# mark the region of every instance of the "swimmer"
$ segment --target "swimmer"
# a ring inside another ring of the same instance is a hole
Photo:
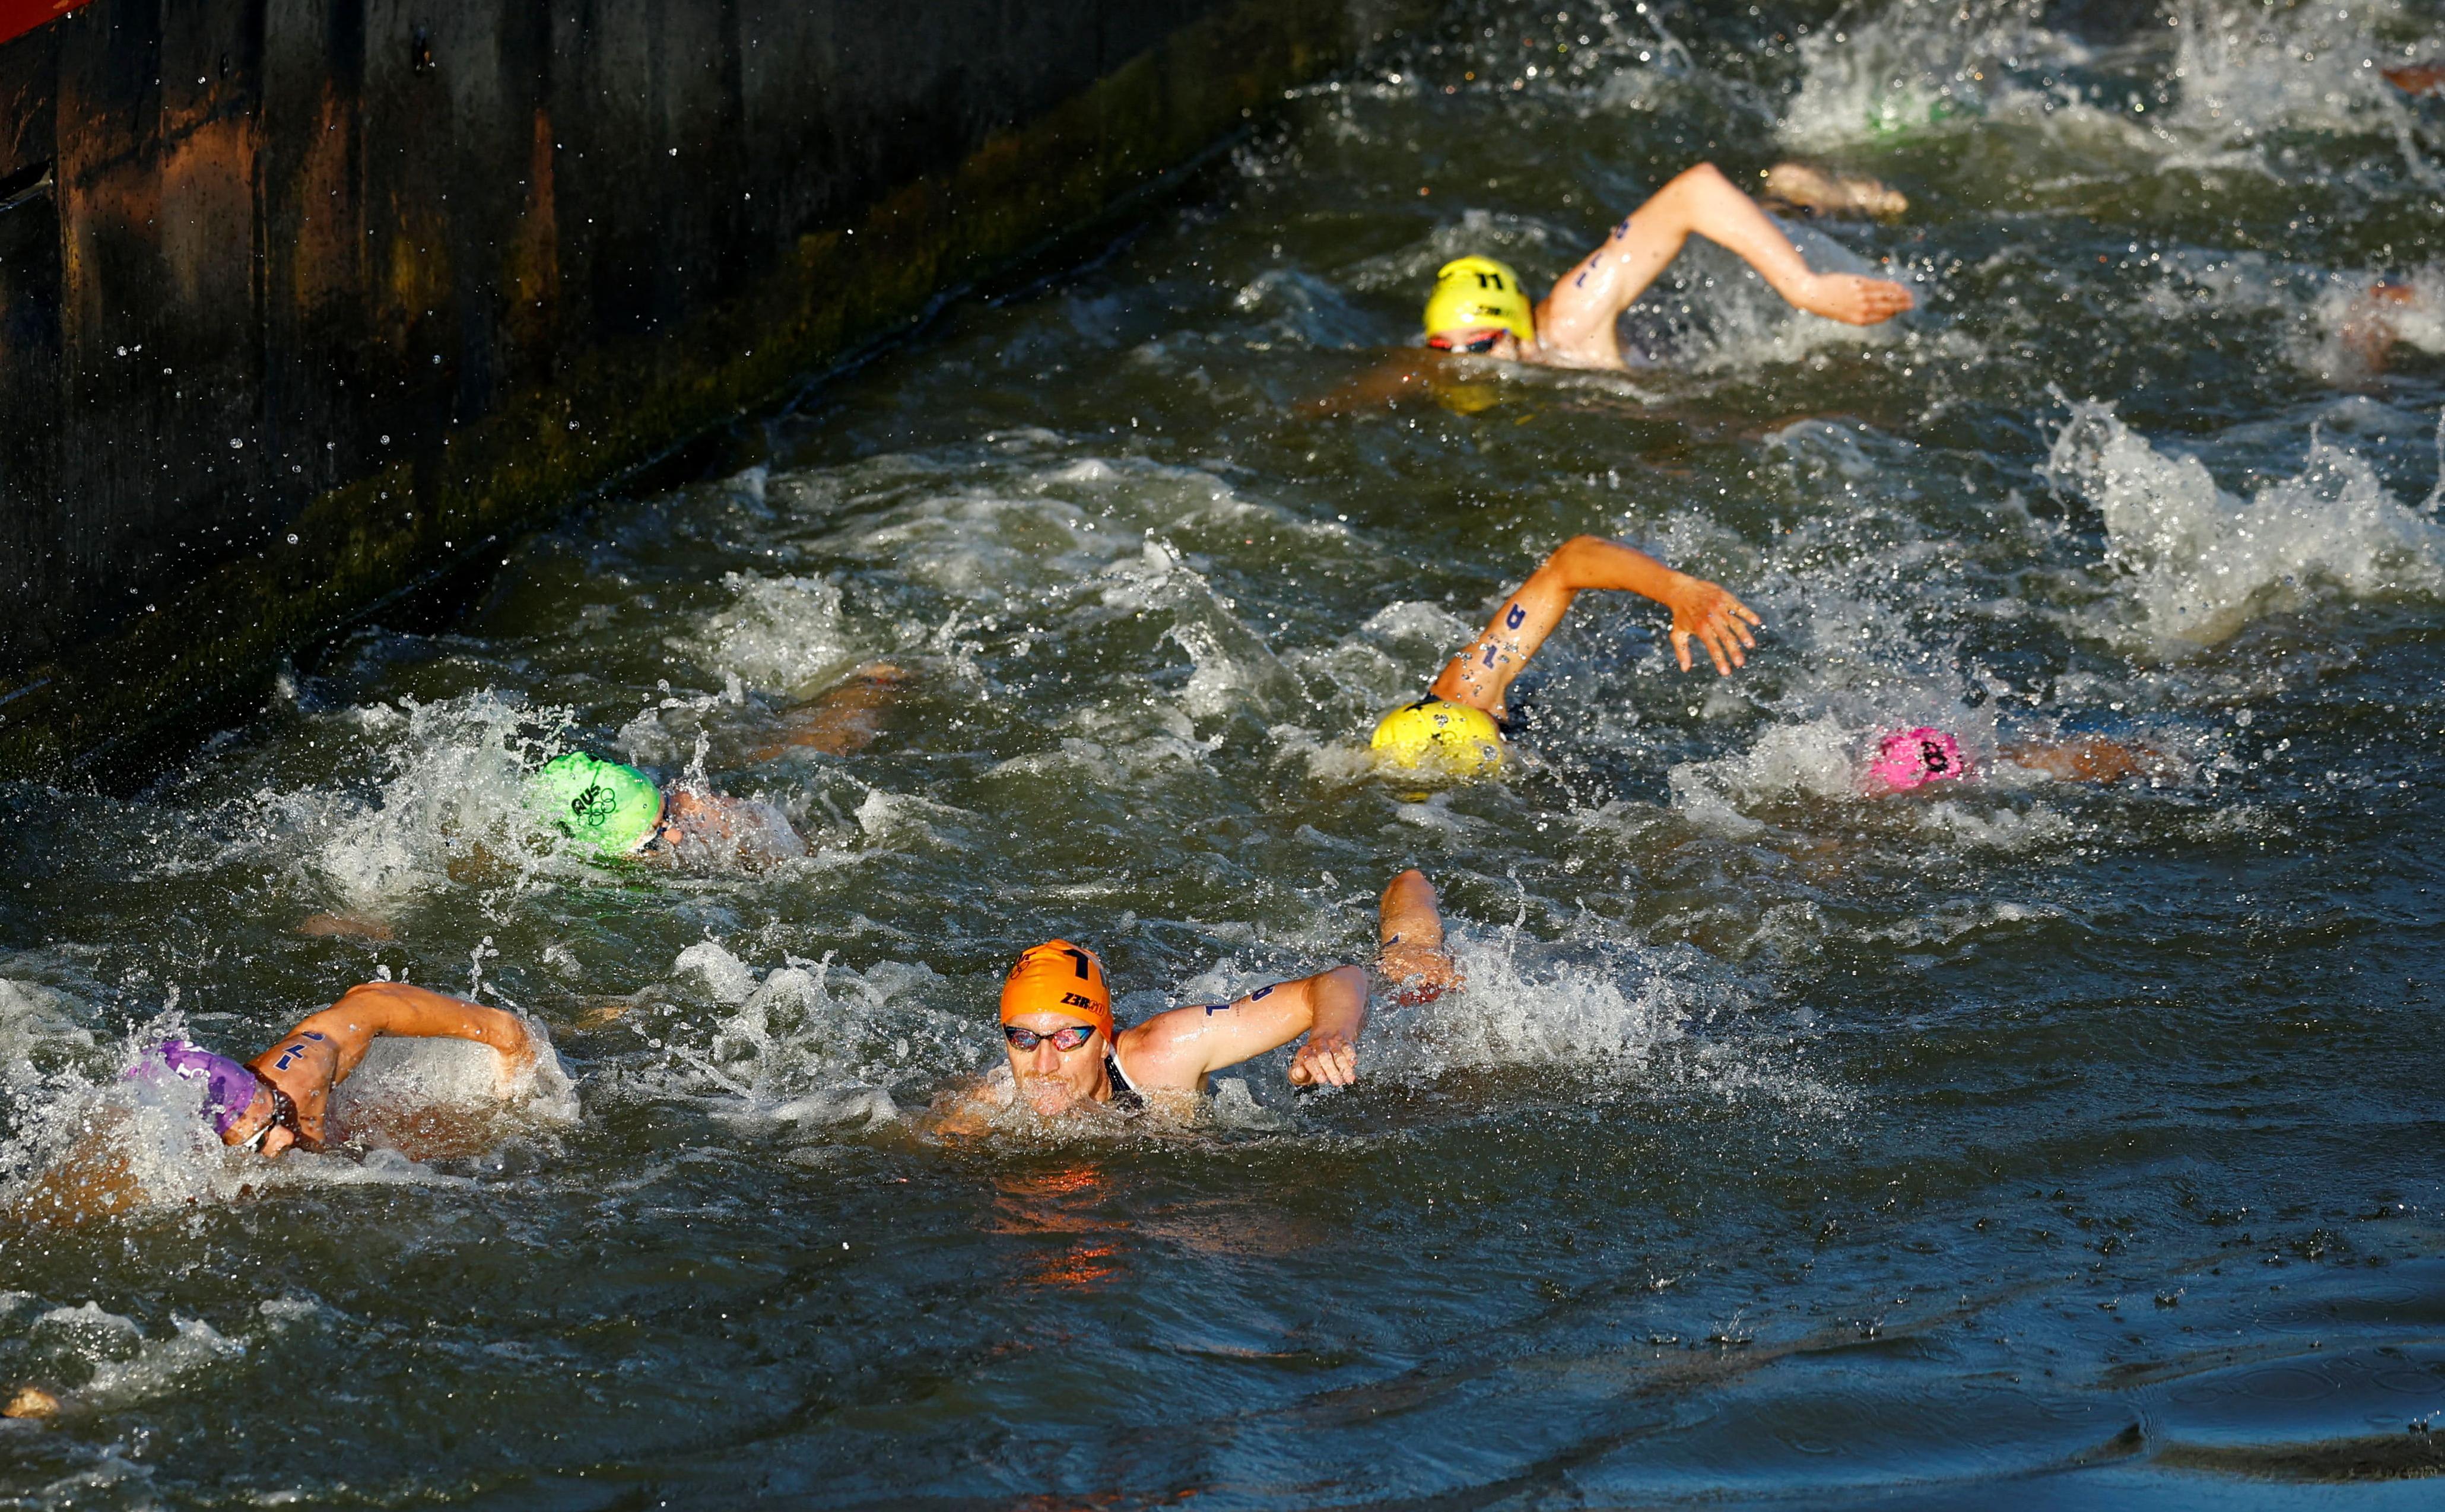
[[[805,854],[805,844],[784,815],[768,804],[681,788],[665,790],[641,770],[579,752],[554,757],[528,778],[529,803],[533,812],[598,857],[667,866],[708,849],[770,861]]]
[[[1620,369],[1617,320],[1676,256],[1689,234],[1701,234],[1743,258],[1795,308],[1857,327],[1881,323],[1914,307],[1913,295],[1897,281],[1814,271],[1765,213],[1710,164],[1703,163],[1677,176],[1615,227],[1608,239],[1559,278],[1532,312],[1517,274],[1490,258],[1465,257],[1445,265],[1425,312],[1428,345],[1440,350],[1480,352],[1502,360],[1576,368]]]
[[[1435,352],[1475,354],[1498,361],[1568,368],[1621,370],[1618,320],[1678,254],[1689,234],[1700,234],[1740,256],[1789,303],[1802,310],[1856,326],[1876,325],[1914,308],[1905,286],[1892,280],[1814,271],[1764,210],[1711,164],[1702,163],[1680,174],[1614,227],[1608,238],[1559,278],[1533,310],[1521,277],[1505,263],[1475,254],[1455,259],[1442,267],[1423,315],[1427,345]],[[1430,392],[1450,377],[1427,357],[1391,364],[1311,407],[1316,414],[1334,414]],[[1871,180],[1837,180],[1814,170],[1795,170],[1781,181],[1784,189],[1806,196],[1821,188],[1833,202],[1887,205],[1900,198]]]
[[[1557,548],[1518,590],[1505,598],[1484,630],[1446,664],[1424,699],[1385,715],[1371,739],[1380,762],[1405,770],[1456,775],[1491,774],[1503,760],[1507,690],[1563,618],[1578,592],[1595,589],[1630,591],[1655,601],[1671,610],[1670,643],[1682,671],[1693,670],[1692,640],[1705,649],[1720,677],[1745,663],[1745,652],[1757,645],[1749,628],[1761,623],[1757,615],[1723,588],[1678,571],[1628,546],[1584,534]]]
[[[2063,739],[2025,740],[2002,746],[2000,754],[2005,762],[2063,781],[2111,783],[2130,777],[2169,775],[2178,769],[2174,761],[2149,747],[2126,744],[2099,735]],[[1928,789],[1932,784],[1975,779],[1978,767],[1953,734],[1931,726],[1887,733],[1879,738],[1876,754],[1862,775],[1862,791],[1872,797]]]
[[[499,1055],[499,1087],[504,1096],[537,1055],[536,1043],[518,1017],[403,982],[378,981],[353,986],[332,1006],[306,1017],[252,1062],[242,1063],[177,1039],[147,1049],[127,1077],[159,1082],[173,1079],[201,1084],[203,1114],[224,1144],[270,1160],[294,1148],[320,1153],[332,1142],[328,1105],[333,1090],[358,1068],[375,1037],[454,1037],[486,1045]],[[70,1221],[132,1205],[138,1199],[137,1182],[122,1154],[90,1136],[38,1180],[20,1206],[33,1217]]]
[[[526,777],[526,805],[537,819],[561,832],[589,859],[661,867],[730,860],[767,863],[805,855],[807,846],[784,814],[769,804],[678,788],[666,792],[642,770],[579,751],[554,757]],[[294,932],[307,938],[387,943],[398,938],[391,922],[369,914],[317,912],[298,923]],[[474,887],[495,883],[508,871],[503,857],[490,845],[480,840],[451,859],[446,868],[452,880]]]
[[[680,788],[664,791],[639,769],[573,752],[551,761],[530,778],[530,801],[542,816],[600,855],[668,865],[709,849],[718,854],[770,861],[804,855],[807,846],[783,814],[770,805]],[[783,712],[774,737],[748,753],[751,761],[768,761],[795,749],[844,756],[863,750],[884,733],[899,695],[915,681],[910,671],[887,663],[870,663],[815,698]]]
[[[1909,202],[1903,195],[1873,177],[1831,172],[1808,165],[1785,160],[1762,173],[1762,206],[1772,214],[1801,217],[1858,217],[1885,220],[1897,219],[1908,212]]]
[[[1292,1086],[1348,1086],[1357,1078],[1357,1044],[1369,1018],[1370,974],[1355,965],[1340,965],[1310,977],[1266,985],[1232,1001],[1170,1009],[1126,1029],[1116,1028],[1100,960],[1086,948],[1056,939],[1023,951],[1003,980],[999,1010],[1007,1061],[952,1095],[931,1123],[935,1132],[955,1136],[983,1133],[998,1112],[1023,1105],[1040,1116],[1058,1116],[1091,1106],[1128,1111],[1149,1109],[1178,1116],[1190,1111],[1211,1073],[1305,1036],[1286,1073]],[[1380,898],[1378,971],[1398,1002],[1422,1003],[1462,984],[1460,973],[1446,951],[1433,887],[1413,868],[1393,878]]]
[[[528,778],[530,807],[543,819],[598,857],[659,866],[730,862],[766,864],[805,855],[808,847],[784,813],[770,804],[684,789],[665,791],[643,771],[581,752],[556,757]],[[873,662],[815,698],[783,712],[774,737],[747,754],[758,763],[800,749],[844,756],[863,750],[886,730],[898,694],[914,681],[912,673],[890,663]],[[390,943],[398,933],[390,922],[363,913],[317,912],[298,923],[295,933],[309,938]],[[480,841],[448,865],[453,880],[475,885],[494,879],[502,871],[501,858]]]

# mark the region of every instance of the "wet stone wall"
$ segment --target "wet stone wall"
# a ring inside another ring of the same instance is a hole
[[[0,775],[47,775],[237,708],[280,659],[543,517],[922,310],[940,291],[1070,230],[1189,159],[1388,21],[1388,7],[1267,0],[99,0],[0,46]]]

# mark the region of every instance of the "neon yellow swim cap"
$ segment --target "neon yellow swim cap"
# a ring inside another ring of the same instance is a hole
[[[1508,330],[1523,342],[1535,340],[1533,309],[1515,270],[1492,258],[1471,255],[1449,261],[1438,272],[1436,285],[1424,311],[1424,327],[1428,335],[1446,330],[1498,327]]]
[[[609,856],[632,851],[656,830],[663,814],[663,797],[656,784],[642,771],[582,753],[569,753],[550,760],[528,779],[528,801],[535,812],[581,843]]]
[[[1381,761],[1408,771],[1423,771],[1452,776],[1490,775],[1501,768],[1507,756],[1502,736],[1493,719],[1482,709],[1429,698],[1397,708],[1382,718],[1370,742]]]

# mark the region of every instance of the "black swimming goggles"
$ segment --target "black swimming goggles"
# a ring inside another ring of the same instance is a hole
[[[250,1152],[259,1152],[270,1131],[275,1127],[286,1128],[291,1134],[295,1147],[311,1153],[323,1150],[322,1142],[309,1136],[303,1130],[298,1111],[292,1099],[281,1089],[257,1072],[258,1084],[271,1094],[273,1106],[272,1115],[255,1133],[235,1148]]]
[[[1502,332],[1496,331],[1474,338],[1465,343],[1458,343],[1450,336],[1442,332],[1428,336],[1428,346],[1438,350],[1483,354],[1491,350],[1501,339]]]
[[[1004,1024],[1003,1031],[1006,1040],[1012,1047],[1023,1053],[1033,1051],[1041,1042],[1049,1040],[1056,1050],[1065,1054],[1082,1048],[1096,1031],[1093,1025],[1067,1025],[1049,1034],[1016,1025]]]

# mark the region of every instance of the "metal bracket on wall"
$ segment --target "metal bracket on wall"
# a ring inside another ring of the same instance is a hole
[[[55,185],[51,163],[45,160],[0,178],[0,215],[52,195]]]

